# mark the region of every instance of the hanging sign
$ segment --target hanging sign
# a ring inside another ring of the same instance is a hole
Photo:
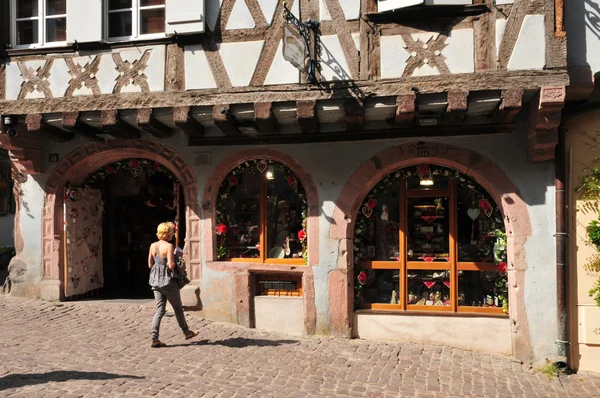
[[[307,67],[306,59],[307,57],[307,45],[302,35],[296,27],[290,24],[285,24],[283,28],[283,57],[295,67],[301,71],[305,71]]]

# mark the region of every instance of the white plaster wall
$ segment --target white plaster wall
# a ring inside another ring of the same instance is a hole
[[[229,20],[227,24],[226,29],[250,29],[256,26],[253,18],[245,2],[246,1],[235,1]]]
[[[265,41],[261,41],[222,43],[218,45],[221,56],[226,70],[233,86],[248,86],[256,69],[258,61]]]
[[[291,84],[300,82],[300,72],[291,63],[284,59],[282,51],[283,44],[281,40],[279,45],[272,64],[270,68],[265,81],[265,85],[282,84]]]
[[[587,1],[579,0],[581,1],[565,1],[565,27],[567,34],[567,58],[569,66],[584,67],[590,66],[592,74],[600,71],[600,26],[597,21],[600,17],[600,4],[596,1],[591,0]]]
[[[20,220],[20,226],[24,244],[20,257],[27,265],[26,280],[31,283],[37,283],[41,281],[42,277],[42,249],[41,245],[42,239],[42,212],[45,198],[44,189],[46,181],[46,176],[28,176],[27,181],[21,185],[22,193],[22,198]]]
[[[339,0],[342,9],[346,20],[351,20],[358,19],[360,15],[360,0]],[[320,11],[320,21],[330,21],[331,17],[325,0],[320,0],[319,13]]]
[[[295,335],[300,335],[304,334],[304,301],[303,297],[280,297],[258,296],[254,298],[255,324],[256,329],[266,330],[287,333]]]
[[[204,51],[202,45],[196,45],[186,46],[184,50],[184,59],[186,71],[194,71],[194,73],[189,72],[185,74],[185,86],[186,90],[201,89],[207,89],[216,88],[217,86]]]
[[[392,78],[397,78],[402,77],[402,75],[406,66],[406,62],[411,55],[405,50],[406,45],[400,35],[395,35],[391,36],[382,36],[380,39],[381,79]]]
[[[2,216],[0,218],[0,246],[14,246],[14,215],[10,215]]]
[[[510,355],[512,351],[511,340],[510,319],[504,318],[478,317],[398,315],[355,313],[354,317],[355,337],[372,340],[389,341],[400,341],[412,343],[450,346],[467,350],[474,350],[488,353]]]
[[[474,62],[474,38],[473,29],[456,29],[451,32],[446,42],[448,47],[441,51],[441,54],[446,57],[446,62],[451,73],[473,73],[475,69]]]
[[[545,34],[544,15],[526,15],[523,21],[516,44],[508,64],[508,70],[518,70],[543,69],[546,63],[545,56]]]

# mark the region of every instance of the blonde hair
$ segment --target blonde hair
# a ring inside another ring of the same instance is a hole
[[[159,224],[157,228],[157,232],[156,235],[158,239],[163,240],[170,236],[174,234],[175,227],[174,223],[170,222],[164,222],[160,224]]]

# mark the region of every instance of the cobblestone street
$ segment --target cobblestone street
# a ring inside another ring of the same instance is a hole
[[[151,303],[87,302],[54,304],[40,301],[0,297],[0,397],[139,397],[143,396],[270,397],[332,397],[353,396],[382,397],[506,397],[510,396],[541,397],[600,397],[600,375],[580,374],[551,379],[508,358],[442,347],[322,338],[301,338],[210,322],[187,315],[191,327],[200,329],[200,335],[192,341],[185,341],[172,317],[164,317],[161,339],[169,344],[167,348],[150,349],[149,329],[153,310]]]

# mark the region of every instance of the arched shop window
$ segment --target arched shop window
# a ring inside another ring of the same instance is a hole
[[[220,185],[216,205],[216,228],[217,260],[271,263],[283,263],[304,264],[307,258],[307,236],[306,232],[307,214],[307,202],[304,188],[295,174],[286,165],[270,160],[258,159],[242,163],[233,169]]]
[[[431,165],[423,165],[395,171],[383,178],[367,195],[357,215],[354,240],[355,284],[355,309],[366,308],[372,309],[499,313],[508,312],[506,261],[506,239],[502,214],[488,193],[476,182],[455,170]]]

